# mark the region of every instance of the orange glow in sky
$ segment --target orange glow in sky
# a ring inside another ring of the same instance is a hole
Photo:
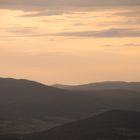
[[[35,5],[38,0],[29,0],[31,5],[29,5],[27,0],[23,0],[21,4],[14,2],[11,4],[10,0],[6,0],[6,2],[0,0],[0,75],[2,77],[8,77],[30,79],[42,82],[48,84],[60,83],[69,84],[77,84],[108,80],[115,81],[140,81],[140,15],[139,17],[140,9],[140,3],[136,0],[134,0],[134,4],[129,4],[129,0],[128,3],[123,0],[119,4],[113,5],[113,0],[110,5],[109,0],[102,5],[95,0],[95,7],[91,7],[94,3],[90,6],[82,4],[72,2],[70,3],[56,0],[56,2],[64,3],[64,5],[55,5],[55,0],[48,7],[44,8],[45,0],[40,1],[40,7]],[[90,5],[91,0],[88,0],[89,4]],[[102,9],[101,6],[104,6]]]

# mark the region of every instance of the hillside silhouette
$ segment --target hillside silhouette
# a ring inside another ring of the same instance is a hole
[[[104,82],[92,83],[80,85],[76,85],[74,86],[70,85],[56,84],[55,84],[51,86],[59,88],[61,89],[74,90],[83,90],[87,91],[92,90],[116,90],[118,89],[125,90],[140,91],[140,82],[131,82],[115,81],[106,81]]]
[[[43,131],[63,124],[82,119],[95,115],[108,110],[117,109],[140,111],[140,91],[121,90],[123,89],[111,90],[104,90],[98,91],[100,90],[84,91],[75,91],[60,89],[42,84],[37,82],[27,80],[23,80],[11,79],[0,78],[0,134],[11,133],[29,133]]]
[[[48,131],[31,135],[25,138],[24,140],[95,140],[103,138],[106,140],[109,139],[113,140],[117,138],[118,139],[130,140],[135,138],[138,140],[139,137],[140,139],[140,113],[138,112],[129,111],[117,110],[113,110],[111,111],[105,112],[90,118],[83,120],[82,120],[68,124],[58,127],[51,129]]]

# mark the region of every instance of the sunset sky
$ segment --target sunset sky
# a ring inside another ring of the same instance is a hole
[[[67,84],[77,84],[104,81],[140,81],[140,0],[0,0],[0,77],[8,77],[28,79],[34,80],[48,84],[60,83]]]

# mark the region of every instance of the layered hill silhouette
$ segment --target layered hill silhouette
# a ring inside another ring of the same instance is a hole
[[[24,127],[26,123],[31,122],[30,129],[34,129],[32,125],[35,121],[35,131],[40,131],[43,129],[40,127],[44,127],[43,130],[51,128],[55,126],[54,124],[59,121],[58,125],[85,118],[89,117],[107,110],[118,109],[131,110],[140,111],[140,91],[134,91],[118,89],[106,90],[78,91],[61,89],[45,85],[37,82],[26,80],[9,79],[0,78],[0,134],[3,133],[1,127],[5,126],[6,132],[8,125],[12,130],[12,126],[17,129],[22,128],[23,132],[28,128]],[[19,126],[14,126],[20,122],[23,124]],[[14,122],[15,121],[14,125],[10,125],[9,121],[10,122]],[[64,122],[60,122],[63,118]],[[5,122],[5,125],[2,123]],[[27,120],[26,122],[23,120]],[[46,122],[47,119],[47,124]]]
[[[104,82],[92,83],[81,85],[69,86],[71,85],[56,84],[52,86],[55,87],[62,89],[73,90],[84,90],[86,91],[89,90],[87,91],[92,90],[116,90],[118,89],[125,90],[140,91],[140,82],[131,82],[115,81],[106,81]]]
[[[75,122],[61,126],[51,129],[48,131],[43,132],[35,134],[33,134],[24,138],[24,140],[98,140],[102,139],[107,140],[121,139],[128,140],[134,140],[134,138],[138,140],[140,137],[140,113],[138,112],[128,111],[118,110],[115,110],[111,111],[105,112],[95,116],[88,119],[83,120]]]

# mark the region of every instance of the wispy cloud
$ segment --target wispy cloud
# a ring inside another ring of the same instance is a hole
[[[126,44],[122,44],[118,45],[114,44],[105,44],[101,46],[104,47],[113,47],[111,48],[116,47],[114,48],[118,47],[116,48],[121,47],[140,47],[140,44],[134,43],[128,43]]]
[[[77,31],[67,32],[51,33],[45,33],[39,34],[41,33],[35,32],[34,33],[33,28],[24,27],[24,28],[11,30],[11,29],[7,31],[10,32],[14,33],[14,35],[12,36],[8,36],[11,37],[43,37],[52,36],[69,37],[75,37],[92,38],[113,38],[130,37],[140,37],[140,30],[134,29],[118,28],[114,28],[105,30],[93,31]],[[29,28],[29,32],[28,30]]]
[[[116,28],[112,29],[111,29],[96,31],[84,31],[80,32],[82,31],[78,32],[62,32],[54,34],[51,35],[58,36],[67,36],[82,37],[92,37],[105,38],[120,37],[140,37],[140,30],[134,29],[117,28]]]
[[[35,27],[8,27],[10,28],[6,28],[5,30],[10,33],[21,35],[24,35],[22,34],[27,35],[33,34],[36,32],[34,31],[38,29]]]
[[[70,12],[66,11],[68,12],[61,10],[43,10],[45,11],[41,11],[33,13],[24,13],[26,14],[19,16],[22,17],[36,17],[49,16],[53,16],[65,14]]]
[[[129,47],[140,47],[140,44],[130,43],[126,44],[124,44],[124,46]]]
[[[122,6],[135,6],[140,5],[140,1],[138,0],[0,0],[0,8],[7,9],[11,9],[34,10],[38,10],[49,9],[61,7],[62,8],[66,7],[64,8],[68,9],[66,8],[74,9],[74,7],[85,8],[99,7],[103,7]]]
[[[114,14],[117,15],[127,17],[131,17],[129,18],[133,17],[131,18],[135,17],[139,17],[140,9],[139,5],[140,6],[139,4],[138,7],[133,8],[129,9],[127,9],[127,10],[122,12],[122,11]]]

